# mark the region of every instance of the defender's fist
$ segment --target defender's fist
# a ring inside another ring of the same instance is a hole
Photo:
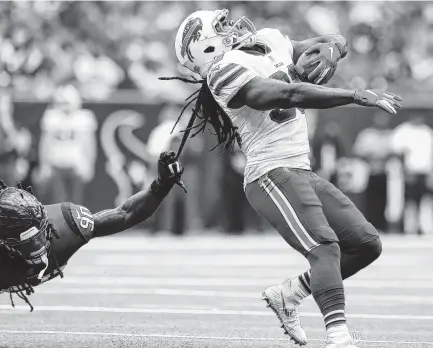
[[[161,154],[158,160],[158,176],[161,183],[172,183],[179,182],[184,170],[184,169],[180,162],[176,158],[176,154],[172,151],[168,151],[161,153]]]

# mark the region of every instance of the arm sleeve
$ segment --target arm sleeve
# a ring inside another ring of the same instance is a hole
[[[207,78],[208,85],[215,99],[221,104],[227,106],[230,101],[237,93],[241,88],[258,75],[254,70],[254,67],[246,61],[241,63],[236,62],[234,58],[244,53],[237,51],[232,51],[232,59],[229,60],[225,60],[219,64],[216,64],[210,71]]]

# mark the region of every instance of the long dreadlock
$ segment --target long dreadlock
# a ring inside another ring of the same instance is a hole
[[[10,295],[10,299],[12,307],[16,307],[15,306],[12,295],[14,293],[28,304],[31,312],[35,309],[34,308],[27,297],[34,293],[33,285],[28,284],[24,281],[23,283],[11,286],[7,289]],[[51,223],[47,221],[46,228],[46,238],[50,243],[53,237],[59,238],[57,231]],[[60,275],[62,279],[64,276],[59,264],[54,254],[48,256],[54,261],[55,267],[54,271],[50,275],[51,278],[56,275]],[[15,256],[21,257],[24,262],[26,260],[19,250],[10,247],[5,244],[2,245],[7,248],[6,249]],[[33,196],[35,196],[32,186],[24,187],[21,182],[17,182],[16,188],[23,190],[29,193]],[[4,181],[0,179],[0,192],[8,187],[4,182]],[[53,273],[57,272],[57,274]]]
[[[186,109],[195,102],[190,120],[186,129],[183,130],[184,134],[177,156],[179,156],[192,130],[197,130],[189,137],[194,138],[199,132],[204,132],[209,123],[212,127],[214,131],[208,130],[217,137],[217,144],[209,150],[211,151],[223,143],[225,150],[232,150],[235,140],[241,148],[241,139],[236,126],[234,126],[230,118],[215,100],[210,90],[206,80],[196,80],[194,77],[193,80],[179,77],[161,77],[160,80],[179,80],[186,83],[197,84],[201,84],[201,87],[186,99],[187,103],[182,110],[173,128],[174,129],[179,122]],[[200,120],[198,124],[194,125],[196,118]]]

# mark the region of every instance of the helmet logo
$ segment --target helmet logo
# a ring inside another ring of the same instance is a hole
[[[200,37],[201,32],[203,27],[202,20],[197,17],[195,18],[191,18],[187,23],[183,31],[182,40],[181,53],[182,57],[185,57],[185,53],[187,55],[189,60],[192,62],[194,58],[191,53],[189,46],[192,42],[197,42]]]

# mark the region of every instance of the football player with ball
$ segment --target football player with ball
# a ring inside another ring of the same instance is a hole
[[[278,317],[286,333],[298,344],[305,345],[308,339],[301,326],[298,306],[306,297],[313,295],[322,313],[327,332],[327,348],[355,347],[346,322],[343,280],[353,275],[376,260],[381,253],[381,243],[378,232],[365,218],[349,198],[334,186],[311,171],[309,159],[309,145],[305,109],[324,109],[350,104],[379,108],[391,114],[396,114],[401,98],[390,93],[359,89],[329,88],[319,85],[329,81],[336,69],[338,61],[347,55],[347,41],[340,35],[328,35],[301,41],[292,40],[278,30],[268,28],[257,30],[250,19],[242,17],[234,21],[230,19],[228,10],[195,11],[183,21],[178,30],[175,43],[176,54],[181,64],[202,77],[203,81],[182,79],[186,82],[201,83],[201,88],[190,102],[194,103],[189,131],[197,118],[196,133],[211,125],[219,143],[229,148],[236,140],[247,158],[244,186],[247,198],[254,209],[275,228],[289,245],[306,257],[311,268],[299,275],[267,288],[262,297]]]

